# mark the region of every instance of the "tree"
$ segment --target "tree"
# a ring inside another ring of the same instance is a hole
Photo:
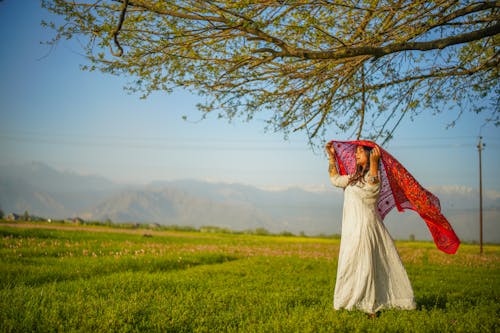
[[[54,44],[63,38],[85,41],[83,46],[90,63],[85,69],[130,76],[133,82],[126,88],[133,92],[142,92],[144,97],[153,91],[170,91],[179,86],[205,96],[205,101],[198,106],[204,115],[215,110],[223,118],[243,117],[248,120],[258,114],[265,115],[268,129],[281,130],[286,134],[303,129],[311,140],[333,127],[352,136],[376,139],[389,138],[404,117],[413,117],[422,112],[454,112],[458,119],[464,110],[476,112],[491,112],[490,120],[499,126],[499,85],[500,1],[415,0],[251,1],[234,1],[86,0],[42,0],[43,7],[65,18],[60,24],[43,23],[55,29]]]

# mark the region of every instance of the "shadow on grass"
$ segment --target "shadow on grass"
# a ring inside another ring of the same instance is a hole
[[[49,283],[54,283],[82,279],[86,279],[127,272],[134,272],[153,273],[185,270],[196,267],[206,265],[215,265],[238,260],[238,258],[221,254],[213,254],[184,258],[175,258],[147,260],[139,260],[134,258],[115,261],[109,259],[100,261],[93,259],[84,262],[82,261],[74,262],[68,265],[47,265],[41,270],[40,266],[30,265],[31,267],[21,266],[5,271],[0,272],[0,288],[17,284],[21,284],[34,287]]]
[[[304,307],[308,308],[309,307],[320,305],[322,303],[321,299],[312,297],[305,297],[301,298],[298,298],[289,300],[287,303],[287,308]]]
[[[6,227],[5,226],[6,230],[0,230],[0,238],[7,237],[20,238],[18,239],[25,238],[51,239],[58,239],[57,231],[55,230],[28,229],[18,229],[11,227]]]
[[[440,309],[446,309],[446,306],[448,301],[448,297],[445,295],[440,294],[438,295],[434,294],[431,294],[422,296],[414,298],[417,305],[417,310],[427,309],[431,309],[435,308]]]

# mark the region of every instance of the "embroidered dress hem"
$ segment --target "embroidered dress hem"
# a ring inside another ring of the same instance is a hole
[[[413,299],[401,299],[399,300],[394,300],[388,303],[375,304],[367,303],[359,303],[354,305],[348,306],[342,306],[338,307],[334,306],[334,310],[341,310],[343,309],[348,310],[352,310],[356,309],[368,313],[375,313],[379,311],[388,309],[411,310],[416,310],[416,305]]]

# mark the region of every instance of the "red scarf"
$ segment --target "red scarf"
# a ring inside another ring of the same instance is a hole
[[[392,208],[396,207],[400,212],[407,208],[416,211],[426,223],[431,233],[437,247],[444,252],[450,254],[456,253],[460,242],[450,224],[441,212],[440,203],[438,198],[430,192],[423,188],[407,170],[391,155],[380,147],[381,156],[379,166],[381,186],[379,198],[377,204],[379,213],[383,219]],[[373,148],[376,144],[370,141],[362,140],[360,141],[331,141],[334,143],[335,155],[338,166],[339,174],[344,175],[353,174],[356,170],[355,150],[358,145],[366,146]]]

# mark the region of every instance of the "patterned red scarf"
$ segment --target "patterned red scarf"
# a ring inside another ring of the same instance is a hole
[[[407,208],[416,211],[423,219],[426,223],[433,237],[436,246],[445,253],[452,254],[456,253],[460,242],[448,221],[441,212],[440,203],[438,198],[430,192],[423,188],[407,170],[391,155],[379,146],[381,154],[379,171],[381,178],[381,184],[380,195],[377,203],[379,212],[383,219],[392,208],[396,207],[400,212]],[[358,145],[366,146],[373,148],[376,144],[370,141],[363,140],[359,141],[333,141],[338,169],[341,175],[353,174],[356,170],[355,150]]]

